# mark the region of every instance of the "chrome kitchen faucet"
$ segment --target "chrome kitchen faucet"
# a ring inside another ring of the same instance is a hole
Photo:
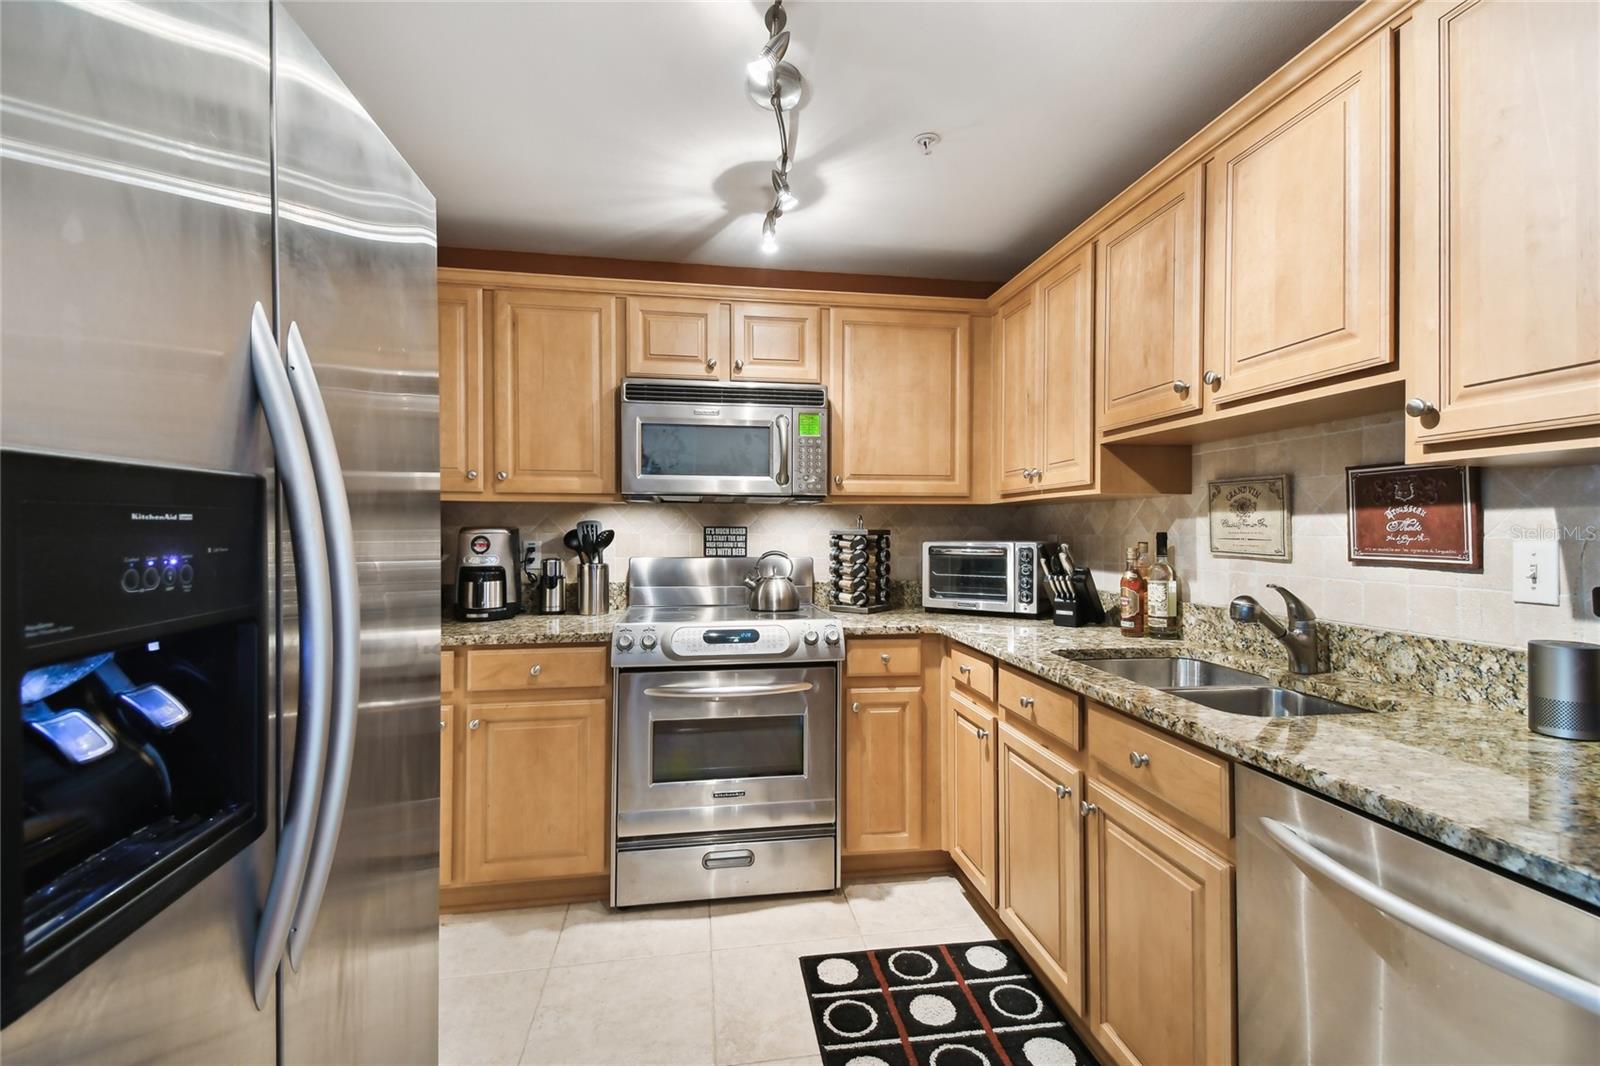
[[[1321,665],[1322,651],[1320,640],[1316,630],[1314,613],[1302,600],[1286,588],[1270,583],[1266,586],[1280,593],[1286,603],[1287,626],[1274,618],[1253,597],[1246,595],[1237,597],[1230,603],[1229,616],[1236,622],[1261,624],[1287,648],[1294,673],[1303,675],[1324,672]]]

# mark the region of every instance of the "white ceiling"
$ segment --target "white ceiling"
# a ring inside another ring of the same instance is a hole
[[[290,9],[438,198],[442,245],[668,261],[999,281],[1015,272],[1352,8],[1350,2],[1155,2],[789,3],[790,55],[807,80],[806,98],[795,116],[793,188],[803,202],[780,223],[781,250],[765,256],[757,246],[778,140],[773,117],[746,97],[744,65],[765,40],[761,2],[357,2],[290,0]],[[938,130],[944,142],[925,158],[912,141],[922,130]]]

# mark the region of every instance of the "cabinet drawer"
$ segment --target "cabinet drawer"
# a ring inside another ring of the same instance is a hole
[[[440,656],[440,694],[453,692],[455,685],[455,654],[453,650],[443,650]]]
[[[555,647],[484,650],[467,652],[466,688],[469,692],[602,687],[609,683],[608,652],[607,647]]]
[[[993,660],[960,646],[951,645],[947,657],[947,667],[949,675],[958,685],[987,701],[993,701],[995,693],[995,665]]]
[[[913,675],[921,673],[921,642],[917,637],[903,639],[881,640],[882,639],[848,641],[846,656],[846,673],[850,678]]]
[[[1088,704],[1086,730],[1088,751],[1095,764],[1139,796],[1155,799],[1204,826],[1227,836],[1232,836],[1230,766],[1226,760],[1193,747],[1090,700]]]
[[[1025,721],[1073,748],[1080,747],[1082,697],[1078,694],[1049,684],[1008,666],[1001,666],[999,678],[999,703],[1009,719]]]

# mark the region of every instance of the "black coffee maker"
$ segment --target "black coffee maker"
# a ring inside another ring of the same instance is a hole
[[[462,621],[486,621],[510,618],[521,612],[520,558],[515,534],[508,528],[462,528],[458,538],[455,616]]]

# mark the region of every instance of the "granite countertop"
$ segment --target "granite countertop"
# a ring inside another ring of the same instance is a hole
[[[1446,699],[1336,672],[1303,677],[1288,672],[1286,658],[1267,659],[1207,644],[1125,637],[1111,627],[1063,628],[1041,621],[944,615],[906,608],[873,615],[839,615],[846,635],[941,634],[1243,763],[1261,769],[1565,895],[1600,906],[1600,744],[1561,741],[1532,733],[1520,715],[1478,703]],[[1372,709],[1377,713],[1268,719],[1224,713],[1078,664],[1075,659],[1109,656],[1192,656],[1264,675],[1274,683]],[[443,623],[443,646],[603,642],[622,612],[596,616],[522,617],[497,623]]]

